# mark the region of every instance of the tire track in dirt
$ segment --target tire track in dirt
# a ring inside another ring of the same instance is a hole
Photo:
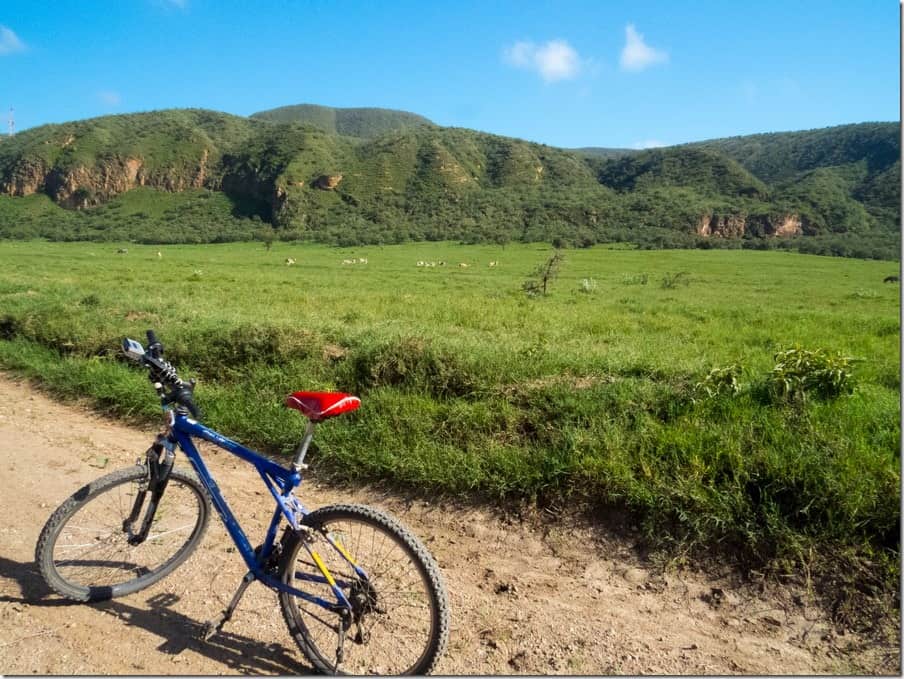
[[[564,521],[542,526],[513,521],[485,508],[413,498],[369,488],[350,491],[316,482],[316,469],[300,490],[309,509],[342,501],[376,505],[396,515],[427,544],[444,572],[453,617],[449,644],[437,672],[445,674],[809,674],[867,672],[900,673],[898,648],[871,645],[850,632],[840,639],[804,592],[782,597],[693,572],[653,573],[639,561],[628,539]],[[256,584],[250,588],[231,622],[207,644],[195,639],[201,625],[223,609],[243,574],[243,564],[217,516],[196,554],[169,578],[137,594],[97,605],[70,605],[48,591],[33,564],[34,547],[43,524],[56,506],[88,480],[135,462],[151,442],[154,431],[113,422],[79,404],[61,404],[13,376],[0,375],[0,674],[296,674],[310,672],[283,625],[275,594]],[[254,470],[228,454],[205,445],[201,448],[228,501],[251,536],[262,535],[272,507]]]

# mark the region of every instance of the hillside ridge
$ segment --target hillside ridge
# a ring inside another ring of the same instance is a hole
[[[248,117],[275,122],[296,122],[310,124],[327,132],[351,137],[372,138],[388,132],[421,126],[435,126],[433,122],[418,114],[400,110],[370,107],[353,107],[347,108],[331,107],[314,104],[300,104],[280,107],[253,113]]]
[[[460,240],[465,242],[548,241],[577,247],[618,240],[649,247],[790,247],[828,254],[893,257],[899,248],[900,152],[898,123],[863,123],[811,131],[754,135],[646,150],[592,155],[462,128],[439,127],[428,122],[392,128],[371,136],[334,133],[310,120],[275,121],[257,114],[247,118],[201,109],[182,109],[103,117],[29,129],[0,144],[0,238],[188,240],[198,242],[268,236],[343,244],[401,242],[411,240]],[[167,222],[189,219],[206,223],[176,230]],[[343,110],[303,105],[304,110],[338,115]],[[130,216],[145,214],[140,229]],[[147,191],[162,192],[153,201]]]

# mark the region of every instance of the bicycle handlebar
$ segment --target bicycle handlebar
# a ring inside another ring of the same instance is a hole
[[[163,346],[152,329],[148,329],[146,333],[149,346],[142,356],[138,357],[136,353],[126,351],[131,357],[136,358],[149,370],[149,378],[155,386],[164,406],[173,403],[183,406],[190,412],[195,419],[201,419],[201,412],[193,398],[193,392],[195,385],[195,380],[183,381],[179,376],[174,366],[163,358]],[[125,351],[129,340],[125,340],[123,345]]]
[[[163,350],[162,344],[159,341],[153,329],[148,329],[146,332],[148,343],[148,351],[153,357],[158,358],[162,356]]]

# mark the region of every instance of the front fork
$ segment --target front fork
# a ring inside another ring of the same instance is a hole
[[[141,486],[137,494],[130,514],[123,522],[123,531],[129,535],[128,541],[130,545],[139,545],[146,540],[160,500],[166,488],[175,458],[174,448],[176,444],[165,434],[160,434],[146,453],[146,464],[148,471],[148,477],[145,484]],[[134,532],[133,527],[141,514],[148,492],[151,496],[139,530]]]

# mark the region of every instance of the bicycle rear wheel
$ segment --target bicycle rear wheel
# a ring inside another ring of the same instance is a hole
[[[181,470],[173,469],[146,539],[138,545],[129,544],[126,523],[141,487],[146,486],[147,470],[143,465],[118,471],[89,483],[64,502],[47,521],[36,545],[36,561],[47,584],[62,596],[78,601],[98,601],[134,593],[162,579],[185,561],[199,544],[209,521],[209,501],[203,488],[193,476]],[[148,493],[142,511],[146,508],[150,498]],[[143,513],[135,524],[141,524]]]
[[[312,556],[316,552],[353,606],[353,622],[346,635],[343,646],[344,656],[338,672],[347,674],[424,675],[433,670],[446,644],[449,624],[447,598],[438,567],[424,546],[402,526],[389,516],[372,508],[358,505],[335,505],[312,512],[303,520],[310,532],[286,532],[279,570],[281,581],[307,593],[332,602],[337,598],[324,580]],[[336,666],[340,616],[306,600],[287,593],[279,593],[280,605],[291,634],[308,660],[321,672],[332,673]],[[342,554],[343,549],[367,576],[361,577]]]

